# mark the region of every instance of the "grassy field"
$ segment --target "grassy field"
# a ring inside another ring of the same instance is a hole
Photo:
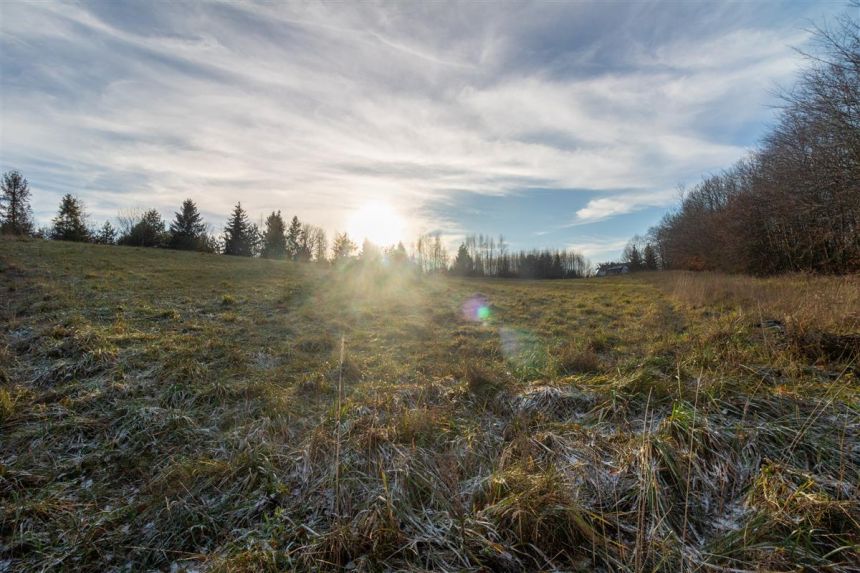
[[[666,273],[607,279],[537,282],[420,277],[387,269],[325,269],[309,265],[178,252],[39,241],[1,240],[0,256],[0,571],[126,571],[391,570],[506,571],[563,569],[577,571],[856,571],[860,566],[860,279],[784,277],[769,279]]]

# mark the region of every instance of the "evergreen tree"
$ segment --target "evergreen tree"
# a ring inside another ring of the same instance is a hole
[[[57,240],[73,241],[84,242],[90,239],[89,231],[86,226],[84,208],[82,202],[77,198],[67,193],[61,200],[60,206],[58,214],[52,221],[52,226],[50,234],[52,239]]]
[[[120,238],[119,243],[128,246],[153,247],[163,246],[168,240],[165,223],[159,212],[155,208],[147,211],[141,216],[140,220],[135,223],[127,233]]]
[[[549,273],[548,278],[555,279],[559,279],[564,278],[564,271],[561,259],[560,253],[557,252],[553,254],[551,266]]]
[[[0,233],[19,235],[25,235],[33,233],[33,227],[32,212],[29,204],[30,198],[30,191],[28,183],[21,173],[13,170],[3,174],[0,186]]]
[[[402,242],[398,242],[397,246],[391,249],[387,252],[390,261],[395,265],[402,266],[406,264],[408,260],[408,256],[405,247]]]
[[[250,223],[246,211],[241,207],[241,203],[237,203],[233,213],[226,226],[224,232],[224,254],[229,255],[250,257],[254,255],[258,245],[259,239],[259,232],[256,226]]]
[[[634,244],[630,253],[629,263],[631,271],[636,271],[641,270],[642,266],[642,258],[638,248]]]
[[[381,258],[381,252],[379,248],[369,240],[365,238],[362,244],[362,249],[359,256],[362,262],[370,264],[378,263]]]
[[[285,234],[285,225],[280,211],[273,212],[266,218],[266,228],[262,238],[262,246],[261,255],[263,258],[282,259],[286,256],[287,250],[287,246]]]
[[[452,273],[462,276],[467,276],[473,274],[474,270],[473,261],[464,242],[460,244],[452,269]]]
[[[350,258],[356,249],[356,245],[349,237],[347,233],[342,233],[340,234],[336,234],[334,240],[332,248],[333,258],[334,263]]]
[[[631,272],[642,270],[643,264],[642,254],[637,245],[640,239],[637,235],[628,244],[625,248],[622,255],[622,260],[628,265],[630,273]]]
[[[115,244],[117,234],[116,230],[109,221],[106,221],[102,227],[98,231],[94,233],[94,241],[99,244],[107,245],[111,245]]]
[[[190,199],[186,199],[183,203],[180,211],[175,213],[175,219],[170,226],[170,235],[169,246],[174,249],[189,250],[205,250],[206,244],[206,226],[194,202]]]
[[[286,236],[286,242],[287,254],[291,260],[298,260],[302,254],[302,226],[297,216],[293,216],[289,229]]]
[[[652,245],[649,243],[645,245],[643,250],[644,268],[647,270],[658,270],[658,265],[657,260],[656,251]]]

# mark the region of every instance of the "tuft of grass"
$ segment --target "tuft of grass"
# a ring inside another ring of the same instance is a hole
[[[331,352],[334,348],[334,340],[329,334],[322,334],[320,335],[309,335],[302,338],[298,343],[298,347],[302,352],[311,353]]]
[[[499,394],[505,387],[504,381],[494,373],[487,369],[480,366],[474,362],[467,362],[463,368],[463,375],[470,395],[480,404],[485,405]]]
[[[14,403],[11,393],[5,388],[0,387],[0,424],[13,415],[15,410]]]
[[[557,370],[561,375],[570,374],[591,374],[600,372],[602,368],[601,360],[596,351],[590,347],[584,349],[571,345],[563,348],[556,357]]]
[[[573,494],[572,487],[554,466],[538,472],[530,472],[527,468],[515,467],[493,475],[488,479],[484,490],[476,499],[479,519],[485,519],[492,523],[494,532],[514,547],[533,555],[538,567],[552,566],[556,562],[576,563],[589,552],[589,541],[597,537],[589,510],[580,506]]]

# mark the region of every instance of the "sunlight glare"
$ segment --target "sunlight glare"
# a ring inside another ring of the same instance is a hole
[[[363,206],[353,213],[349,222],[348,233],[353,240],[360,244],[366,239],[380,247],[392,246],[403,239],[405,224],[403,219],[390,205],[380,202],[374,202]]]

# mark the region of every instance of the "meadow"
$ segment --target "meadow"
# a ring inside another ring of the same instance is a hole
[[[598,279],[531,281],[420,276],[408,270],[355,265],[345,268],[161,250],[4,238],[0,250],[0,571],[285,571],[437,571],[857,571],[860,564],[860,278],[787,275],[770,278],[667,272]]]

